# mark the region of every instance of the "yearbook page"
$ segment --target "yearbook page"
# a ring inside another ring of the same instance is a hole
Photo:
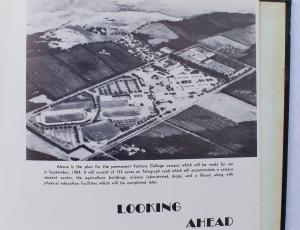
[[[15,63],[8,66],[5,75],[10,74],[10,83],[1,93],[4,109],[12,112],[3,116],[3,147],[0,178],[0,230],[135,230],[172,229],[261,230],[262,218],[268,209],[262,206],[261,197],[267,188],[280,194],[277,184],[271,188],[261,182],[261,167],[272,154],[265,130],[269,127],[272,135],[282,127],[268,126],[267,117],[275,111],[271,99],[272,84],[268,85],[263,73],[261,53],[261,10],[257,0],[96,0],[92,1],[38,0],[29,0],[25,3],[15,3],[14,11],[18,13],[9,30],[14,42],[12,53],[7,58]],[[277,163],[283,162],[278,154]],[[278,86],[283,82],[272,82]],[[270,169],[267,175],[274,175]]]

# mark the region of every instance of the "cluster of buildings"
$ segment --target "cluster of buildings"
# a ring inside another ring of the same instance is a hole
[[[150,45],[149,45],[138,40],[131,34],[127,34],[123,36],[122,37],[122,38],[116,41],[118,43],[124,46],[128,49],[128,52],[137,57],[138,57],[146,63],[147,63],[162,57],[164,56],[164,53],[159,51],[154,52]]]
[[[197,101],[200,96],[215,89],[225,82],[213,73],[219,73],[236,78],[250,69],[246,65],[238,69],[233,67],[236,63],[222,63],[223,58],[216,59],[216,53],[196,45],[176,53],[167,47],[163,47],[159,51],[155,51],[148,45],[136,39],[130,34],[125,34],[117,42],[126,47],[130,53],[141,58],[147,64],[116,77],[101,83],[93,88],[84,90],[81,94],[74,96],[73,100],[68,100],[50,105],[48,109],[41,111],[33,116],[29,120],[40,133],[65,148],[72,148],[82,144],[94,149],[99,149],[110,141],[118,138],[146,124],[152,119],[167,117],[182,109],[188,104]],[[130,154],[134,154],[140,150],[133,146],[127,146],[125,150]],[[100,28],[90,28],[94,31]]]

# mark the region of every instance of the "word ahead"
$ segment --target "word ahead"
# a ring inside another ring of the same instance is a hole
[[[233,218],[229,217],[223,217],[225,218],[218,217],[216,218],[198,218],[194,220],[192,219],[190,219],[186,227],[187,228],[199,228],[208,227],[212,227],[223,226],[221,227],[231,226],[233,223]]]

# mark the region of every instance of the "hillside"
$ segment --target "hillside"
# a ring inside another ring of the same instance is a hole
[[[38,91],[55,100],[84,88],[118,74],[134,68],[142,64],[142,62],[133,56],[120,46],[117,44],[110,42],[106,42],[104,43],[94,43],[76,46],[68,50],[49,49],[49,52],[36,53],[35,55],[29,54],[27,60],[27,98],[29,98]],[[109,54],[100,54],[104,50]]]
[[[236,27],[244,27],[255,23],[255,15],[251,14],[229,13],[221,12],[215,12],[217,13],[206,14],[187,19],[184,19],[181,21],[174,22],[170,21],[163,21],[164,24],[183,38],[189,41],[195,41],[202,38],[209,36],[227,31]]]
[[[199,39],[216,34],[222,33],[232,29],[246,27],[255,23],[255,16],[252,14],[228,13],[221,12],[202,15],[184,19],[173,18],[153,13],[148,13],[145,17],[140,13],[123,13],[115,13],[118,20],[116,21],[112,18],[104,18],[105,22],[110,22],[114,27],[113,34],[100,25],[95,18],[88,20],[99,27],[88,25],[88,21],[82,22],[81,25],[71,22],[67,25],[49,31],[32,34],[27,36],[27,99],[40,94],[44,94],[50,99],[55,100],[106,79],[134,68],[144,63],[140,58],[131,54],[127,48],[112,41],[126,34],[134,34],[136,39],[144,41],[156,48],[167,46],[176,50],[182,49],[192,44]],[[253,45],[249,56],[245,57],[247,63],[252,61],[255,50]],[[122,24],[120,21],[123,17],[134,14],[136,18],[128,20]],[[86,39],[81,40],[73,37],[69,37],[70,33],[77,36],[82,36]],[[68,34],[62,34],[59,32],[67,30]],[[141,22],[141,17],[148,19]],[[161,33],[166,29],[168,33]],[[120,30],[117,34],[118,26],[119,25]],[[64,36],[56,36],[59,34]]]
[[[173,21],[163,20],[157,23],[146,24],[142,27],[138,28],[134,33],[138,38],[142,39],[152,45],[156,48],[159,48],[163,46],[167,46],[176,50],[179,50],[188,46],[200,39],[206,38],[206,37],[222,33],[228,31],[232,33],[230,30],[237,28],[242,28],[250,26],[255,24],[255,16],[252,14],[228,13],[224,12],[218,12],[216,13],[206,14],[194,17],[188,18],[178,21]],[[164,26],[167,27],[168,33],[164,35],[159,29]]]

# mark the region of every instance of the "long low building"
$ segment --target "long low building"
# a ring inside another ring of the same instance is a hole
[[[57,104],[53,106],[52,106],[54,110],[58,110],[75,109],[91,109],[95,108],[95,107],[94,103],[92,99],[87,99],[89,100],[85,100],[70,102],[64,102]]]
[[[81,109],[67,109],[69,110],[49,111],[42,112],[40,116],[36,118],[40,120],[37,120],[37,121],[43,124],[48,125],[57,125],[65,123],[81,123],[87,120],[88,118],[88,114],[85,110]]]
[[[101,114],[104,116],[109,118],[120,117],[126,117],[137,116],[141,114],[141,109],[137,107],[123,106],[125,107],[121,107],[113,109],[106,110]]]

